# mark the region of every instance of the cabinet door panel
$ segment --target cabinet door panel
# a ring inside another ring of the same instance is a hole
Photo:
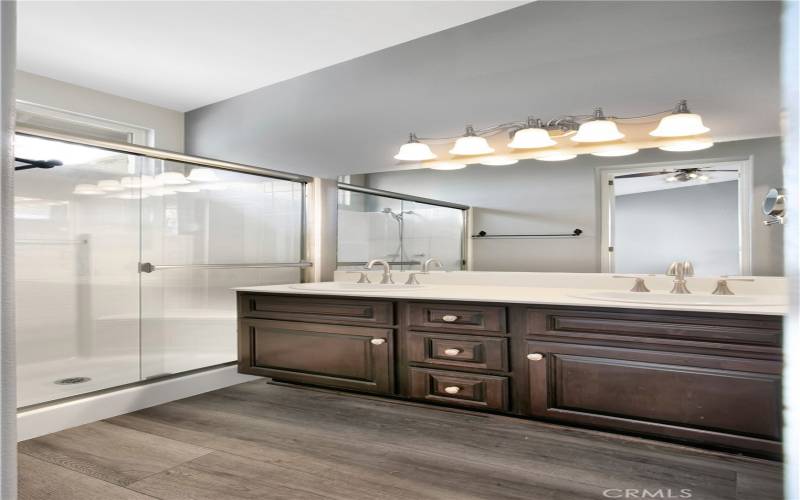
[[[542,342],[528,342],[530,409],[532,415],[617,429],[724,445],[739,441],[747,447],[747,442],[755,443],[774,450],[781,433],[780,409],[781,399],[780,363],[758,360]]]
[[[240,347],[250,353],[240,361],[240,372],[269,376],[281,380],[385,393],[391,392],[392,330],[388,329],[248,319],[241,322],[240,331]]]

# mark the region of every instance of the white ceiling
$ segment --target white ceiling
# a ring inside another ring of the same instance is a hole
[[[526,3],[518,1],[384,1],[366,2],[332,1],[315,2],[297,1],[268,2],[130,1],[29,1],[21,1],[18,10],[18,67],[22,70],[93,89],[180,111],[193,109],[481,18]]]

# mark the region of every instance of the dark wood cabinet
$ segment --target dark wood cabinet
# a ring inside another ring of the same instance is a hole
[[[268,376],[278,380],[380,394],[470,409],[497,412],[774,458],[781,457],[781,317],[771,316],[611,308],[493,304],[248,293],[239,292],[239,370],[244,373]]]
[[[387,394],[392,393],[392,359],[393,331],[385,328],[362,327],[318,324],[256,319],[242,319],[240,323],[240,371],[287,381]]]
[[[527,342],[530,415],[556,420],[736,449],[744,447],[767,455],[777,453],[781,430],[781,363],[752,359],[544,342]]]

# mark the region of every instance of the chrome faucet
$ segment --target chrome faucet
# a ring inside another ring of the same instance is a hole
[[[417,279],[416,276],[420,274],[429,274],[429,268],[431,264],[435,264],[436,268],[442,268],[443,266],[439,260],[435,258],[430,258],[422,263],[420,272],[413,272],[409,273],[408,280],[404,283],[407,285],[418,285],[420,284]]]
[[[380,264],[383,268],[383,273],[380,284],[394,284],[392,277],[390,264],[387,261],[379,259],[370,260],[364,268],[370,271],[375,264]]]
[[[682,261],[674,261],[669,267],[666,273],[667,275],[674,276],[673,287],[670,293],[675,294],[691,294],[686,285],[687,281],[686,278],[694,275],[694,268],[692,263],[688,260]]]

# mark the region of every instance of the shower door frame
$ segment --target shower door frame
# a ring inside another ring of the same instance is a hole
[[[400,193],[339,182],[337,185],[338,189],[353,192],[395,199],[402,201],[416,202],[431,205],[460,210],[462,211],[461,259],[460,270],[469,270],[471,266],[470,254],[469,250],[471,243],[469,236],[470,213],[472,208],[470,206],[461,204]],[[353,262],[338,262],[337,258],[337,268],[341,265],[358,265],[367,263]],[[402,261],[396,264],[407,265],[412,263]]]
[[[315,262],[309,260],[309,225],[308,214],[315,201],[309,187],[320,180],[312,177],[209,158],[195,156],[133,144],[116,142],[75,136],[58,132],[47,131],[29,127],[19,126],[14,130],[14,134],[96,148],[118,153],[158,160],[171,161],[193,166],[206,167],[276,179],[301,183],[300,246],[300,259],[296,262],[275,262],[252,264],[206,264],[179,266],[151,264],[150,272],[160,269],[170,269],[178,267],[211,269],[260,267],[267,268],[298,268],[302,271],[306,271],[315,266]],[[140,369],[140,380],[129,383],[42,402],[16,409],[21,412],[47,407],[69,401],[82,399],[97,395],[171,379],[192,375],[238,364],[234,361],[202,367],[183,372],[142,379]],[[141,290],[141,275],[149,263],[138,262],[140,279],[139,286]],[[300,282],[307,281],[309,275],[301,271]]]

